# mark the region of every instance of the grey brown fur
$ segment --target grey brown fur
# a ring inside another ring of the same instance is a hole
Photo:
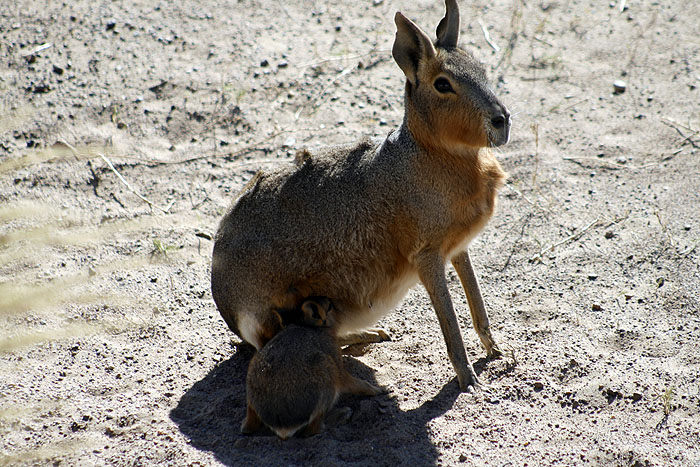
[[[314,435],[320,431],[326,414],[341,394],[350,394],[370,396],[380,394],[380,389],[349,374],[344,368],[338,344],[335,339],[334,320],[335,310],[331,301],[325,297],[311,297],[304,302],[298,310],[291,310],[287,317],[290,323],[279,332],[254,356],[250,363],[246,381],[247,387],[247,414],[240,431],[248,434],[259,430],[264,424],[274,431],[280,438],[285,439],[299,432],[304,436]]]
[[[447,13],[437,30],[441,39],[434,45],[425,32],[398,12],[396,16],[397,31],[392,54],[406,77],[404,122],[384,140],[364,140],[352,146],[334,147],[298,159],[298,164],[259,174],[246,187],[222,220],[215,239],[212,267],[212,294],[222,316],[234,332],[259,349],[277,332],[273,310],[297,307],[308,296],[328,296],[337,304],[337,331],[339,338],[350,336],[376,341],[386,334],[364,331],[398,304],[409,288],[419,281],[425,286],[434,307],[462,390],[478,383],[466,353],[445,278],[445,263],[451,262],[460,276],[470,307],[474,327],[489,355],[499,355],[467,249],[468,242],[483,228],[495,209],[497,191],[506,176],[489,148],[507,143],[511,116],[488,87],[483,67],[468,53],[458,48],[459,14],[455,1],[447,0]]]

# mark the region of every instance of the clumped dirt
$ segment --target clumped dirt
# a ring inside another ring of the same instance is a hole
[[[612,2],[494,0],[462,3],[461,43],[484,61],[497,92],[515,115],[512,140],[498,155],[511,178],[499,196],[499,211],[470,248],[497,339],[507,351],[504,358],[488,362],[471,326],[467,305],[454,270],[447,271],[467,350],[488,390],[459,393],[434,313],[422,287],[412,290],[397,310],[380,323],[394,338],[346,361],[351,372],[388,388],[388,395],[368,399],[346,398],[338,404],[352,410],[349,420],[333,416],[320,436],[282,442],[271,436],[243,437],[237,432],[244,415],[244,376],[250,356],[221,320],[208,291],[212,238],[225,207],[258,169],[288,163],[297,150],[385,134],[402,120],[403,76],[390,57],[394,11],[400,10],[432,34],[444,8],[439,1],[283,2],[244,1],[111,2],[20,0],[0,13],[0,464],[110,465],[197,464],[268,465],[699,465],[700,436],[700,175],[700,3],[675,0]],[[615,80],[625,81],[625,92],[614,94]],[[499,50],[487,45],[481,24]]]

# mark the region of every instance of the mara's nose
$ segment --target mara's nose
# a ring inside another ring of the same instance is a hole
[[[491,123],[494,129],[500,130],[504,128],[509,124],[510,114],[504,106],[500,111],[496,113],[496,115],[491,118]]]

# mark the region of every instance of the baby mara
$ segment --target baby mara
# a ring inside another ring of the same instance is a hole
[[[256,433],[265,425],[282,439],[286,439],[298,432],[303,436],[310,436],[320,432],[325,417],[340,395],[347,394],[370,396],[379,394],[383,391],[374,385],[354,377],[345,370],[335,334],[334,321],[335,310],[332,302],[327,297],[312,297],[305,300],[299,309],[287,311],[285,318],[275,311],[281,330],[251,359],[246,379],[247,411],[241,430],[244,434]]]

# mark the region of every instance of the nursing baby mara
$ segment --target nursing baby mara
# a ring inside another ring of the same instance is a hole
[[[461,280],[469,305],[474,327],[489,356],[501,355],[490,330],[488,317],[467,249],[469,242],[483,228],[495,210],[497,191],[506,177],[490,148],[508,142],[511,122],[509,112],[489,88],[483,67],[473,56],[457,47],[460,21],[456,0],[446,0],[446,14],[437,27],[437,39],[434,43],[425,32],[399,12],[394,16],[397,29],[392,55],[405,76],[405,114],[402,124],[382,140],[366,140],[354,145],[327,148],[300,159],[298,164],[259,174],[244,189],[222,220],[215,239],[211,276],[213,297],[225,322],[241,338],[264,352],[264,346],[280,329],[276,310],[301,309],[308,297],[328,297],[335,306],[333,330],[337,345],[358,342],[377,342],[386,338],[385,332],[369,328],[392,310],[418,281],[424,285],[435,310],[460,387],[464,391],[480,384],[466,354],[445,276],[446,262],[452,263]],[[306,337],[293,340],[294,349],[303,349]]]
[[[319,433],[325,416],[341,394],[372,396],[383,392],[380,388],[352,376],[344,369],[339,346],[335,339],[334,319],[335,311],[332,303],[327,297],[311,297],[304,301],[299,310],[289,310],[286,317],[277,315],[281,329],[251,360],[246,378],[247,412],[241,430],[245,434],[256,432],[265,425],[281,438],[286,439],[298,432],[303,436],[310,436]]]

